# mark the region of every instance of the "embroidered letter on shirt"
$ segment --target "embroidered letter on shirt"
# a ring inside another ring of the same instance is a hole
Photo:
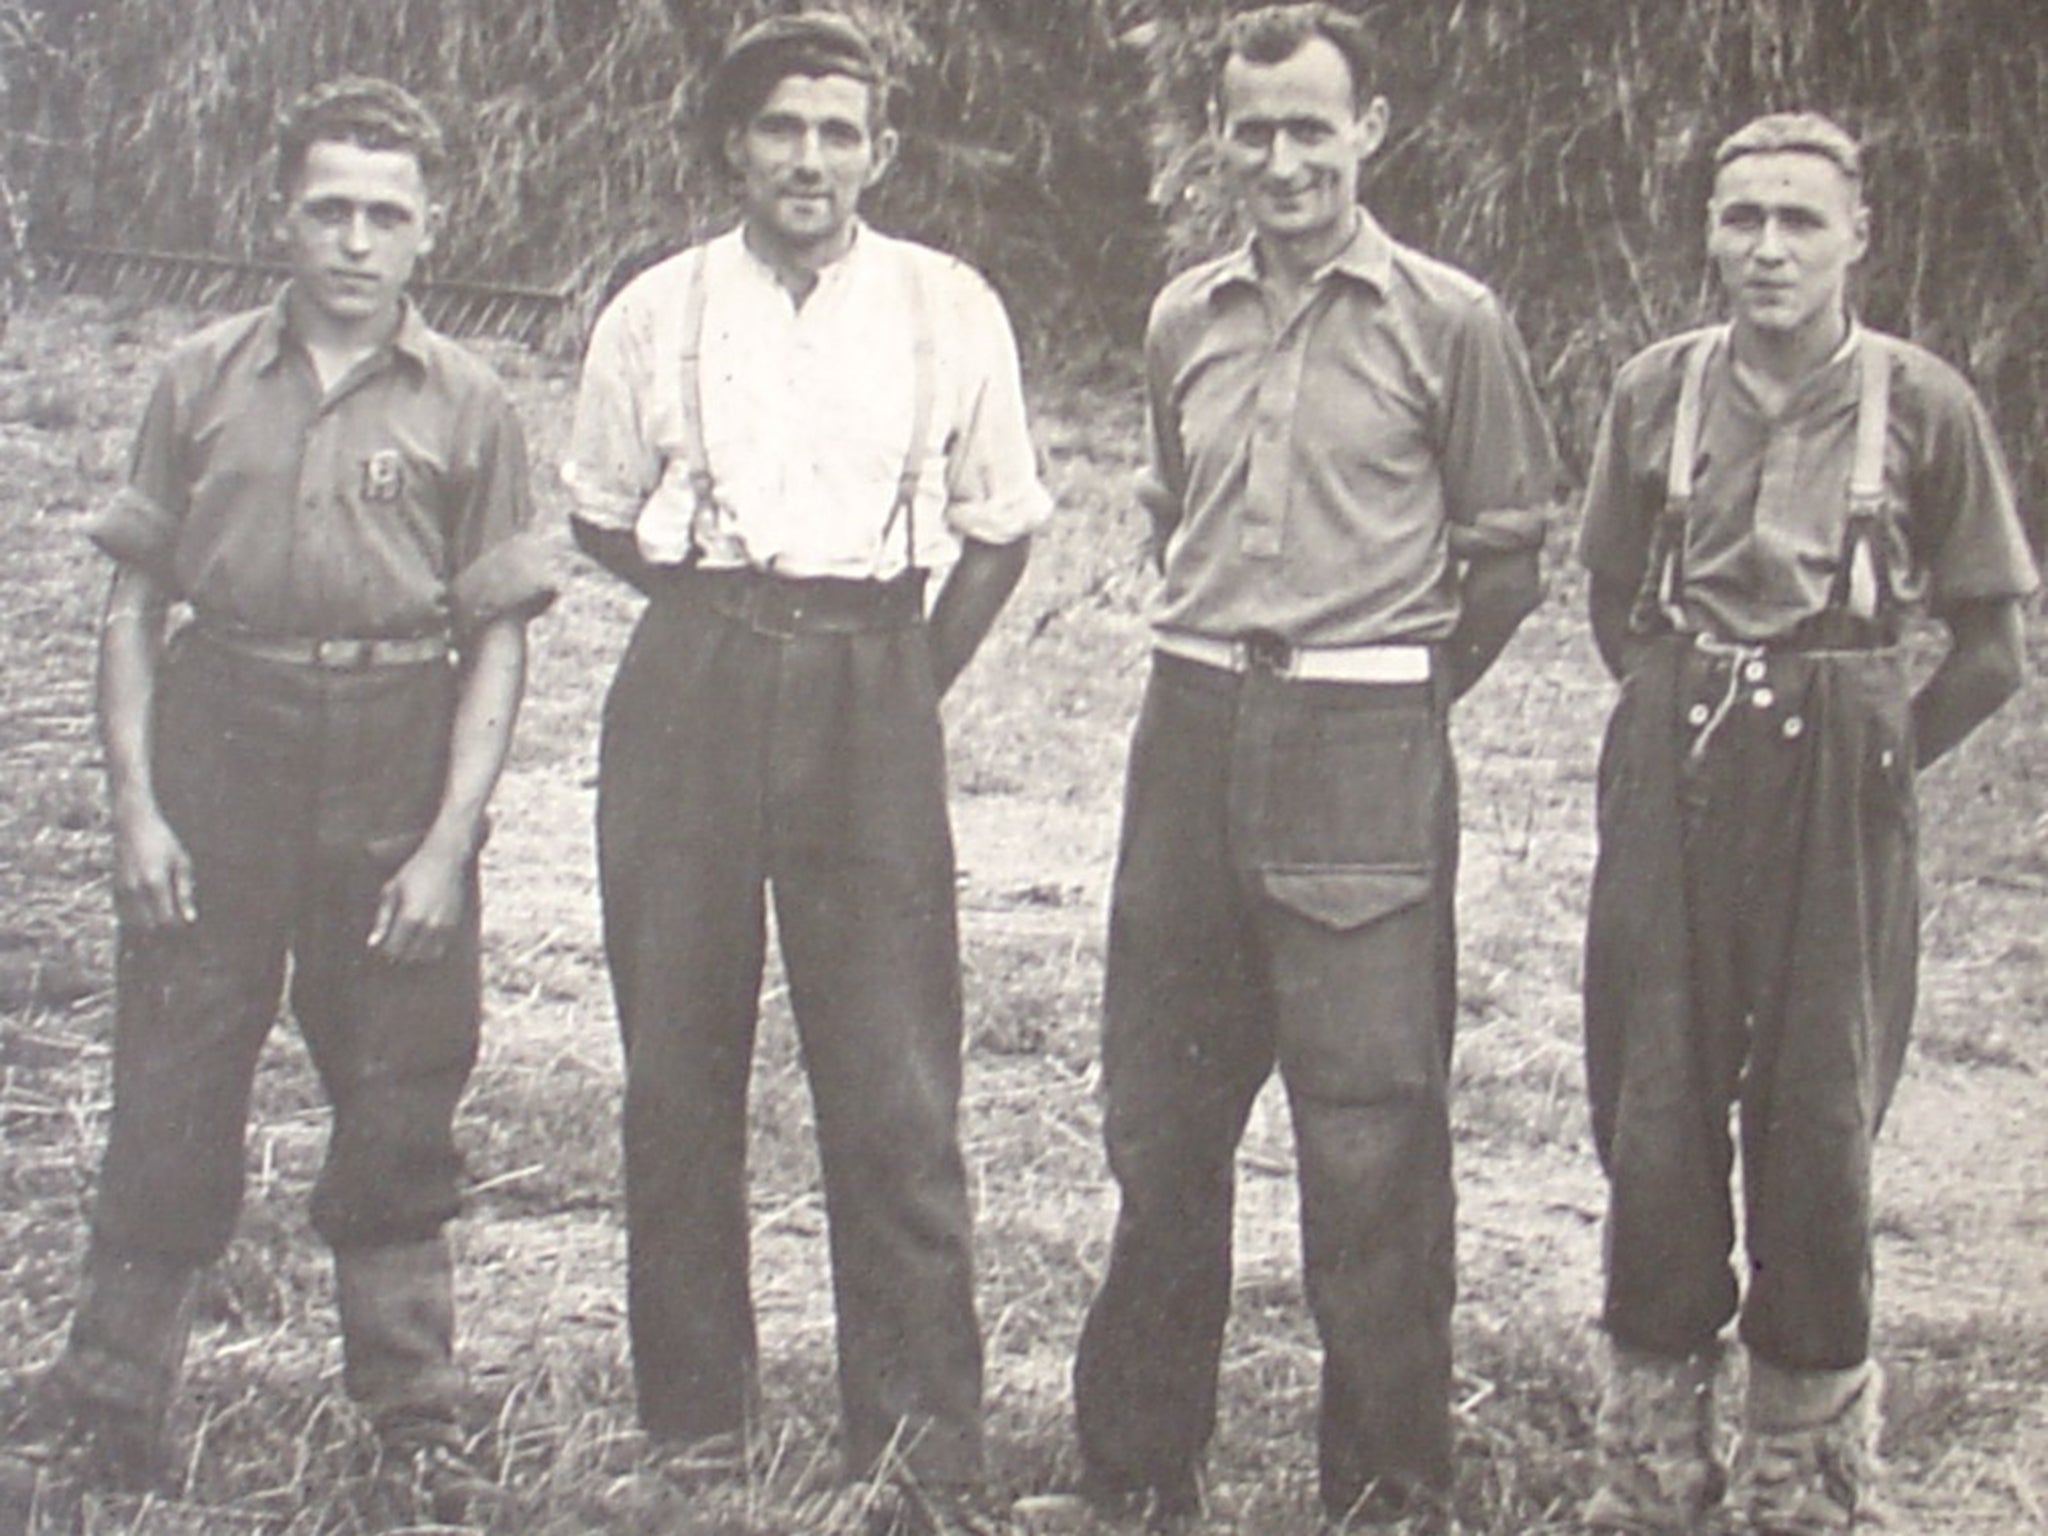
[[[391,503],[400,500],[404,482],[403,459],[398,450],[386,449],[371,454],[362,464],[361,499],[367,503]]]

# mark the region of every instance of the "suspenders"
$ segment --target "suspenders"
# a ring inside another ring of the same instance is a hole
[[[1649,557],[1631,614],[1631,630],[1647,633],[1657,629],[1660,618],[1670,629],[1683,629],[1684,558],[1702,413],[1703,381],[1709,365],[1725,341],[1726,327],[1697,332],[1687,348],[1676,411],[1663,506],[1653,528]]]
[[[903,525],[906,568],[916,569],[915,501],[930,441],[936,390],[936,330],[920,260],[910,255],[901,264],[909,297],[913,334],[913,396],[911,429],[892,507],[877,542],[877,558],[884,553],[900,519]],[[680,400],[687,467],[699,522],[711,522],[720,515],[703,427],[701,367],[707,296],[707,246],[699,245],[693,253],[684,292]]]
[[[1842,553],[1830,599],[1830,607],[1861,619],[1889,619],[1893,600],[1885,525],[1884,452],[1889,423],[1890,357],[1867,332],[1859,349],[1860,395],[1849,492],[1849,514]]]
[[[1889,426],[1890,355],[1875,334],[1865,331],[1858,344],[1859,397],[1848,491],[1848,512],[1839,559],[1823,617],[1842,615],[1877,625],[1887,644],[1896,604],[1889,568],[1883,455]],[[1705,375],[1728,338],[1726,326],[1697,332],[1687,348],[1676,409],[1664,504],[1652,533],[1650,554],[1631,614],[1631,627],[1640,633],[1656,630],[1660,620],[1671,629],[1683,629],[1684,557],[1698,458]]]

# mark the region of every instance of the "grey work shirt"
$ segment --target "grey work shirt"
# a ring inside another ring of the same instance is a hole
[[[1354,239],[1312,282],[1294,314],[1280,315],[1250,245],[1171,281],[1154,303],[1146,343],[1151,458],[1139,492],[1166,541],[1159,628],[1222,638],[1265,629],[1304,646],[1434,642],[1448,637],[1459,618],[1456,558],[1473,550],[1537,548],[1559,476],[1552,442],[1519,337],[1490,290],[1457,270],[1394,242],[1362,209]]]
[[[2024,597],[2039,581],[2015,505],[2008,469],[1984,409],[1968,383],[1953,368],[1916,345],[1858,327],[1831,359],[1804,381],[1776,415],[1764,409],[1720,345],[1704,376],[1692,503],[1686,528],[1682,611],[1686,626],[1732,642],[1761,643],[1784,637],[1826,606],[1843,548],[1863,349],[1879,349],[1872,362],[1892,368],[1884,465],[1889,576],[1896,597],[1939,614],[1964,601]],[[1653,344],[1621,369],[1602,423],[1586,494],[1579,555],[1593,574],[1630,589],[1640,584],[1665,495],[1678,395],[1687,357],[1698,332]]]

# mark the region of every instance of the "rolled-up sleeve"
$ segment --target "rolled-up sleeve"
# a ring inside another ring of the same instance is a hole
[[[1452,340],[1445,389],[1441,459],[1452,552],[1458,556],[1536,549],[1544,542],[1549,510],[1557,500],[1561,473],[1551,432],[1520,336],[1490,293],[1463,310]]]
[[[473,460],[459,520],[456,568],[447,588],[451,618],[459,634],[501,617],[529,618],[547,609],[557,592],[549,549],[535,530],[528,457],[522,429],[510,403],[500,391],[492,391],[482,407]]]
[[[573,497],[575,516],[600,527],[629,531],[635,527],[646,498],[662,477],[663,459],[643,426],[639,382],[647,378],[645,323],[629,289],[603,311],[594,329],[584,359],[570,437],[560,475]]]
[[[957,535],[992,544],[1011,544],[1040,530],[1052,516],[1053,500],[1041,478],[1037,453],[1030,435],[1014,334],[998,297],[984,282],[964,269],[955,269],[950,300],[953,311],[968,321],[963,328],[969,401],[960,435],[948,459],[946,524]]]
[[[158,379],[133,445],[127,483],[87,522],[86,533],[99,548],[117,561],[143,569],[167,584],[173,583],[175,546],[186,507],[186,480],[179,447],[179,389],[174,375],[168,368]]]

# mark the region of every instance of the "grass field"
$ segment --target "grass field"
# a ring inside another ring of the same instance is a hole
[[[596,709],[633,612],[627,596],[581,567],[537,638],[528,709],[500,796],[487,869],[488,1042],[460,1126],[473,1183],[470,1215],[456,1228],[479,1454],[520,1499],[515,1529],[541,1534],[850,1531],[854,1510],[832,1497],[833,1353],[821,1201],[787,1009],[772,982],[754,1095],[753,1210],[772,1466],[753,1483],[686,1498],[639,1469],[625,1358],[616,1124],[620,1063],[598,942],[590,835]],[[1040,390],[1036,424],[1062,506],[1015,603],[948,707],[970,1016],[966,1142],[976,1204],[993,1478],[1008,1497],[1055,1489],[1074,1475],[1066,1370],[1113,1211],[1097,1135],[1094,1036],[1106,887],[1125,738],[1143,673],[1145,576],[1126,489],[1138,428],[1130,391],[1099,385]],[[1926,955],[1919,1043],[1881,1154],[1880,1348],[1891,1374],[1889,1452],[1905,1531],[1968,1536],[2048,1530],[2048,727],[2037,688],[1924,781]],[[1601,1191],[1585,1129],[1576,1038],[1578,949],[1590,858],[1592,761],[1608,694],[1580,620],[1583,592],[1559,553],[1549,600],[1459,714],[1466,805],[1457,1107],[1463,1281],[1458,1317],[1459,1507],[1472,1533],[1567,1532],[1586,1485]],[[194,317],[66,299],[17,314],[0,350],[0,560],[6,568],[0,699],[0,1373],[32,1373],[60,1344],[107,1107],[111,929],[105,811],[89,707],[102,566],[78,532],[86,511],[114,488],[156,357]],[[90,1532],[337,1532],[402,1527],[406,1517],[367,1475],[357,1421],[341,1393],[329,1271],[304,1214],[325,1120],[301,1047],[287,1028],[266,1054],[249,1141],[250,1195],[237,1244],[205,1286],[183,1415],[189,1446],[178,1499],[92,1499],[70,1516]],[[1241,1158],[1237,1285],[1210,1486],[1215,1531],[1313,1530],[1316,1351],[1299,1292],[1288,1127],[1271,1095],[1257,1112]],[[549,507],[574,379],[563,363],[504,349]]]

